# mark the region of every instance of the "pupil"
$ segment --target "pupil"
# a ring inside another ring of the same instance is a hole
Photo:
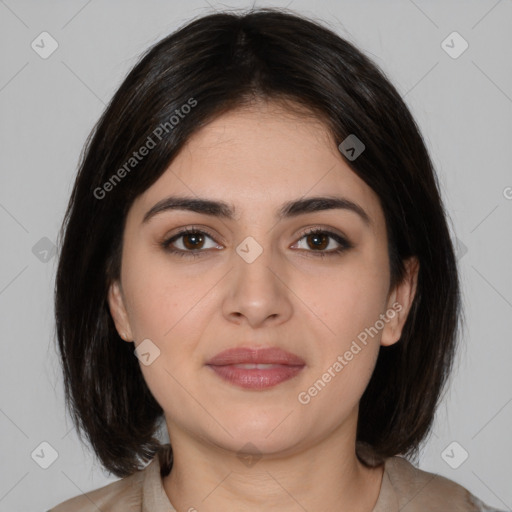
[[[324,239],[324,243],[325,241],[326,236],[322,234],[312,234],[314,235],[310,235],[310,239],[314,239],[316,241],[313,243],[316,248],[321,248],[321,249],[325,248],[325,243],[322,244],[320,241],[320,244],[317,243],[319,239]]]
[[[188,234],[184,237],[185,245],[188,249],[193,249],[197,248],[198,243],[201,243],[203,237],[199,234],[195,233],[196,234]],[[191,248],[187,242],[188,241],[190,241],[191,239],[192,241]]]
[[[193,234],[187,234],[184,238],[185,242],[185,246],[190,249],[194,249],[198,247],[196,246],[201,243],[203,236],[194,232]],[[326,236],[322,234],[313,234],[308,237],[310,241],[313,240],[313,247],[322,249],[325,248],[325,242]],[[191,244],[187,243],[191,241]]]

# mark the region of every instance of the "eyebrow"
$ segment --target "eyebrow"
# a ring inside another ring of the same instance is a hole
[[[211,200],[202,198],[192,197],[169,196],[156,203],[144,216],[142,223],[147,223],[151,218],[160,213],[171,210],[185,210],[229,220],[235,220],[236,209],[231,205],[222,201]],[[279,219],[290,218],[309,213],[328,210],[337,209],[349,210],[357,214],[367,226],[371,225],[371,220],[369,216],[361,206],[345,198],[341,197],[325,196],[304,198],[284,203],[275,216]]]

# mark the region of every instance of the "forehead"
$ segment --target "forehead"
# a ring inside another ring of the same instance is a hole
[[[262,212],[277,211],[284,203],[304,197],[334,195],[344,197],[364,207],[369,216],[377,223],[382,214],[377,196],[369,186],[352,171],[339,152],[336,143],[325,126],[319,119],[312,116],[299,115],[276,104],[267,104],[256,107],[232,110],[216,118],[193,134],[168,168],[156,182],[138,198],[133,207],[141,217],[156,203],[169,195],[179,195],[194,196],[227,202],[233,205],[237,218],[241,217],[244,211]]]

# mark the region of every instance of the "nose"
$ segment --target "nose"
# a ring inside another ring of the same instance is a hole
[[[287,273],[285,268],[272,260],[272,254],[270,249],[266,249],[254,259],[246,257],[243,250],[233,255],[233,267],[229,274],[227,284],[227,291],[223,303],[223,314],[230,321],[239,324],[246,322],[251,328],[257,328],[269,324],[276,326],[288,320],[292,314],[293,306],[291,300],[292,291],[287,285]],[[254,246],[249,248],[254,251]]]

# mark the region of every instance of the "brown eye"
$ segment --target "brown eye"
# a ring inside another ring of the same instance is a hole
[[[328,231],[324,229],[314,228],[304,233],[297,244],[299,249],[306,249],[306,252],[312,253],[313,255],[322,257],[325,256],[337,255],[353,247],[351,243],[339,234]],[[299,247],[303,239],[305,242],[305,247]]]
[[[216,244],[212,236],[202,230],[195,228],[188,228],[183,230],[161,243],[162,248],[167,252],[186,257],[188,256],[193,257],[200,256],[210,251],[205,250],[215,248],[217,249],[222,248]],[[205,246],[208,242],[209,239],[211,246]]]
[[[329,245],[329,237],[324,234],[326,233],[315,233],[307,235],[306,239],[310,247],[314,249],[323,250]]]
[[[192,250],[202,248],[202,244],[204,243],[204,236],[199,232],[195,232],[193,233],[187,233],[183,235],[182,234],[184,248]]]

